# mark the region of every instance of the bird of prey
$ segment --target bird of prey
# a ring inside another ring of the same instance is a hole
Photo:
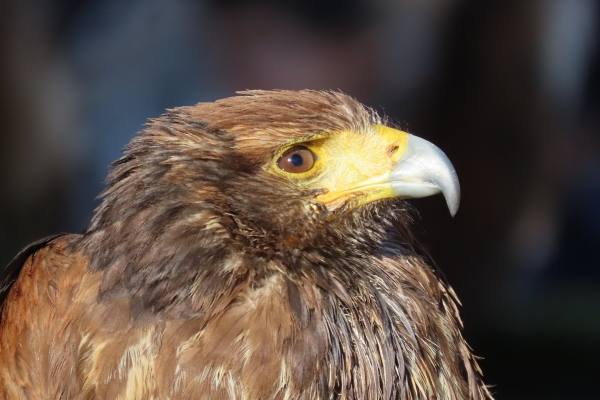
[[[459,186],[455,171],[443,152],[430,142],[394,128],[375,112],[347,95],[333,91],[274,91],[244,91],[230,98],[173,109],[149,121],[114,164],[89,227],[83,234],[65,234],[41,240],[22,251],[8,267],[0,326],[0,399],[491,399],[474,355],[462,335],[456,295],[420,254],[411,235],[411,210],[404,200],[442,193],[453,215],[459,205]]]

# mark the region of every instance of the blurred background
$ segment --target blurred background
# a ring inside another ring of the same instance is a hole
[[[459,215],[451,220],[440,197],[417,201],[420,212],[419,236],[461,297],[467,337],[482,361],[486,377],[499,399],[596,399],[600,343],[600,2],[593,0],[480,1],[476,0],[202,1],[180,0],[4,0],[0,20],[0,116],[3,126],[0,138],[0,263],[6,263],[29,241],[59,231],[82,231],[88,223],[108,167],[148,117],[156,116],[167,108],[230,96],[237,90],[256,88],[322,88],[343,90],[398,122],[404,129],[431,140],[447,152],[461,178],[463,198]]]

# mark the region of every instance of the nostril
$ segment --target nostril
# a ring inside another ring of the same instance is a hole
[[[392,144],[394,145],[390,145],[387,150],[387,154],[390,158],[391,157],[398,151],[399,147],[397,144]]]

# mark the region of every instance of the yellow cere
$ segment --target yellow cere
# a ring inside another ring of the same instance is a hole
[[[345,131],[327,135],[322,138],[300,143],[295,143],[291,146],[283,149],[275,159],[271,169],[277,173],[287,177],[303,187],[327,190],[317,197],[317,201],[321,202],[329,208],[334,209],[351,200],[354,207],[376,200],[395,196],[388,181],[393,167],[406,151],[408,140],[408,133],[381,125],[374,125],[370,132],[359,132]],[[312,151],[316,156],[315,164],[310,170],[302,173],[288,173],[276,167],[277,160],[280,155],[294,145],[303,145]]]

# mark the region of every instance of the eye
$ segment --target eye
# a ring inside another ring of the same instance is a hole
[[[278,167],[287,172],[294,173],[300,173],[305,172],[311,169],[315,162],[315,157],[314,153],[304,146],[296,146],[284,152],[277,162]]]

